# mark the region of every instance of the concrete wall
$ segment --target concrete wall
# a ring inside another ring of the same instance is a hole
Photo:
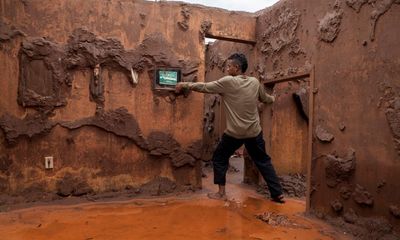
[[[259,68],[264,67],[266,72],[260,71],[259,79],[276,78],[297,73],[315,66],[314,112],[312,166],[312,184],[311,208],[320,215],[342,216],[348,222],[357,222],[357,217],[383,217],[387,222],[374,221],[384,229],[391,225],[398,230],[400,226],[398,209],[400,200],[398,177],[400,173],[399,131],[400,71],[400,48],[398,42],[400,38],[400,30],[397,25],[400,21],[400,1],[358,1],[354,0],[338,1],[282,1],[260,13],[257,23],[257,56]],[[295,136],[298,132],[292,132],[288,136]],[[280,135],[279,130],[274,135]]]
[[[2,0],[0,4],[0,87],[4,92],[0,97],[0,191],[3,196],[18,196],[33,201],[45,198],[53,198],[55,193],[63,196],[84,194],[90,192],[119,191],[125,189],[153,187],[157,194],[173,191],[179,188],[201,188],[201,171],[200,166],[203,118],[203,94],[178,95],[164,90],[153,90],[154,68],[159,67],[179,67],[184,81],[204,81],[204,35],[211,34],[216,36],[255,41],[255,19],[252,15],[177,3],[134,1],[94,1],[60,0],[47,2]],[[54,157],[54,170],[44,170],[44,159],[47,155]],[[242,29],[254,29],[246,33]]]

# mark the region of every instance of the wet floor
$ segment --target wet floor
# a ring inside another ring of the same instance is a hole
[[[69,239],[95,240],[100,239],[163,239],[167,240],[188,239],[269,239],[277,240],[298,239],[314,240],[337,239],[351,239],[326,224],[315,219],[304,217],[305,201],[290,199],[283,205],[272,202],[255,193],[250,187],[234,182],[236,177],[231,177],[227,186],[230,201],[226,202],[208,199],[205,194],[214,189],[209,179],[205,179],[205,188],[200,193],[160,199],[139,199],[120,202],[86,203],[64,206],[58,205],[40,206],[0,213],[0,239],[12,240],[17,239],[56,239],[60,240]],[[279,214],[279,218],[268,217],[271,213]],[[256,215],[264,215],[263,221]]]

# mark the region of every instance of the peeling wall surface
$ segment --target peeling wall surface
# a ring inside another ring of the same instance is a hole
[[[393,0],[345,0],[331,1],[282,0],[273,6],[260,12],[257,22],[256,64],[266,69],[257,73],[260,79],[267,78],[272,79],[292,75],[315,66],[314,112],[312,166],[311,178],[312,182],[311,209],[319,216],[340,216],[347,222],[357,223],[369,230],[382,227],[378,235],[370,235],[371,239],[379,239],[393,229],[399,230],[400,226],[397,209],[400,202],[400,180],[399,124],[400,62],[400,29],[397,25],[400,21],[400,2]]]
[[[3,91],[0,101],[0,195],[2,202],[15,203],[27,201],[48,200],[72,195],[76,196],[129,189],[145,193],[149,189],[156,189],[156,195],[173,191],[201,188],[201,172],[203,112],[204,96],[200,94],[178,95],[171,91],[154,89],[154,69],[172,67],[181,69],[182,81],[204,81],[205,66],[204,61],[204,36],[208,34],[236,39],[255,40],[255,17],[249,14],[180,3],[133,1],[96,1],[58,0],[49,2],[0,0],[0,87]],[[53,157],[54,169],[45,169],[45,157]],[[254,29],[247,33],[241,29]]]

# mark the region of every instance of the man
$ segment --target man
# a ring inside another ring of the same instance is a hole
[[[227,127],[213,155],[214,184],[219,186],[218,192],[208,194],[208,198],[226,200],[226,193],[225,189],[226,179],[226,173],[228,169],[230,156],[240,147],[244,144],[249,154],[267,183],[273,201],[281,203],[284,203],[284,199],[281,186],[272,164],[271,159],[266,152],[257,106],[259,100],[264,103],[273,103],[276,97],[266,94],[263,85],[255,78],[244,75],[247,69],[248,65],[246,57],[242,54],[235,53],[228,58],[226,69],[228,75],[216,81],[205,83],[179,83],[176,87],[177,92],[184,90],[191,90],[204,93],[216,93],[221,95],[226,114]]]

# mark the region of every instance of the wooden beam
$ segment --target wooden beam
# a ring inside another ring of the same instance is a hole
[[[219,40],[228,41],[238,43],[240,43],[252,45],[254,46],[256,43],[256,41],[254,40],[249,40],[239,39],[231,37],[226,37],[213,35],[208,33],[206,33],[205,37],[210,38],[216,39]]]
[[[290,76],[280,78],[272,79],[267,79],[262,81],[263,84],[266,85],[270,85],[278,83],[290,81],[294,81],[296,80],[310,77],[310,73],[308,72],[306,73],[302,73]]]
[[[310,212],[311,203],[311,199],[312,187],[311,182],[312,166],[312,162],[313,136],[313,132],[314,110],[314,98],[315,76],[315,66],[313,66],[310,73],[309,92],[309,112],[308,133],[308,137],[307,158],[307,174],[306,179],[307,177],[306,196],[306,212]]]

